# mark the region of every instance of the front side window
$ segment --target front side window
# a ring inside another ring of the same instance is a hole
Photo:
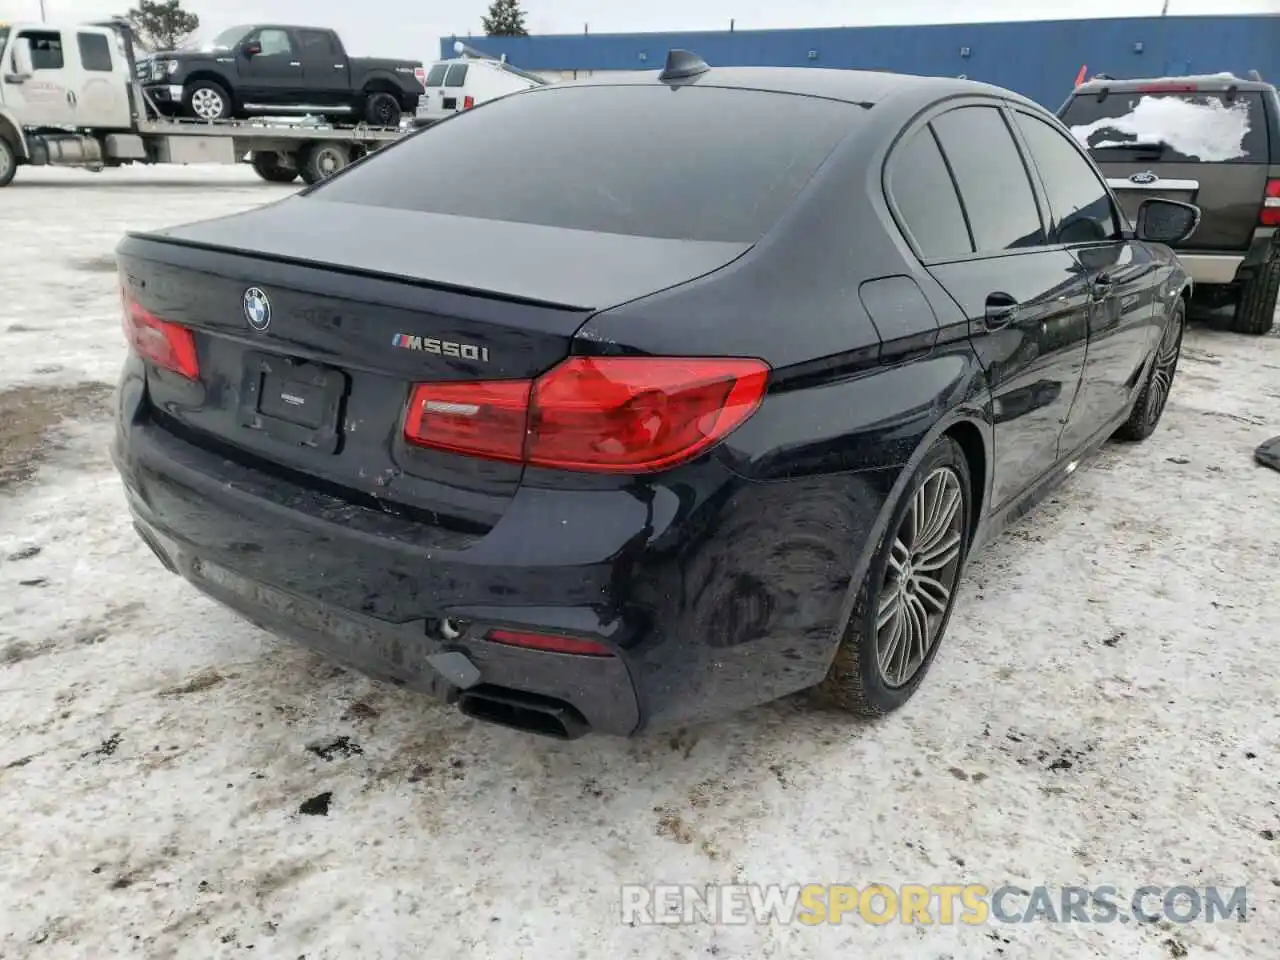
[[[54,31],[27,31],[19,34],[19,38],[29,39],[33,69],[37,71],[44,70],[60,70],[64,68],[64,59],[61,34]]]
[[[1050,124],[1018,110],[1014,115],[1042,181],[1056,225],[1053,242],[1069,243],[1094,242],[1117,238],[1121,232],[1108,191],[1090,164],[1067,138]]]
[[[782,215],[840,141],[861,125],[866,109],[854,104],[795,95],[691,86],[674,89],[658,84],[539,88],[496,99],[408,137],[314,188],[308,199],[628,235],[703,241],[754,242]]]
[[[931,122],[954,176],[973,234],[978,253],[994,253],[1044,245],[1046,240],[1032,185],[1014,139],[999,109],[986,106],[965,106],[944,113]]]
[[[288,33],[283,30],[270,28],[261,30],[256,38],[261,45],[261,56],[290,54],[293,50]]]

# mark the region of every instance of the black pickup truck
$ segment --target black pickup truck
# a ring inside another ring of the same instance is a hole
[[[404,112],[413,113],[424,90],[425,71],[420,61],[348,57],[340,38],[333,30],[301,26],[260,24],[231,27],[197,49],[158,52],[138,62],[139,78],[155,107],[165,115],[180,115],[207,121],[265,115],[314,114],[334,123],[364,122],[379,127],[397,127]]]

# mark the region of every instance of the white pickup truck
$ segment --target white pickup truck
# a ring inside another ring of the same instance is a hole
[[[109,22],[58,26],[43,23],[0,24],[0,187],[8,185],[21,165],[69,166],[95,170],[127,164],[250,162],[261,179],[285,184],[300,177],[310,184],[336,172],[364,154],[403,135],[399,128],[317,126],[280,122],[195,121],[164,118],[138,82],[132,32],[125,20]]]

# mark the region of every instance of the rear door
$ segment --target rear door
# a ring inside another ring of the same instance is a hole
[[[989,380],[995,433],[991,507],[999,511],[1050,470],[1058,460],[1060,436],[1081,378],[1086,354],[1089,283],[1067,249],[1047,245],[1045,223],[1033,183],[999,104],[980,100],[927,116],[896,146],[889,168],[889,192],[899,217],[927,268],[969,317],[971,341]]]
[[[464,108],[466,96],[466,85],[471,65],[462,61],[457,61],[449,65],[444,77],[441,89],[437,92],[441,111],[446,114],[457,112]]]
[[[131,108],[128,95],[127,65],[110,31],[90,28],[79,28],[76,34],[76,48],[81,70],[81,83],[75,107],[78,125],[83,127],[124,130],[131,126]]]
[[[1203,218],[1199,229],[1178,248],[1192,250],[1242,250],[1250,244],[1265,190],[1270,150],[1262,92],[1203,90],[1194,83],[1162,82],[1132,90],[1073,96],[1059,116],[1100,167],[1131,223],[1142,200],[1154,194],[1199,204]]]
[[[1049,243],[1064,245],[1075,258],[1089,284],[1091,294],[1088,312],[1089,345],[1083,380],[1063,435],[1063,452],[1076,450],[1123,410],[1140,375],[1158,328],[1154,309],[1159,269],[1146,245],[1126,240],[1110,193],[1080,147],[1066,133],[1048,121],[1021,109],[1011,112],[1024,145],[1039,176],[1051,215]]]
[[[329,106],[347,103],[350,84],[345,54],[338,46],[333,34],[329,31],[309,29],[299,29],[295,31],[298,43],[298,58],[301,62],[308,100],[318,105]]]

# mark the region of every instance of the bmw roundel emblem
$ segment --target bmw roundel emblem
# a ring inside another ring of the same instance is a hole
[[[1159,178],[1156,174],[1150,171],[1145,171],[1131,175],[1129,179],[1135,184],[1144,185],[1150,184],[1156,182]]]
[[[257,287],[250,287],[243,294],[243,309],[247,321],[252,328],[259,331],[263,331],[269,326],[271,319],[271,306],[270,301],[264,291]]]

